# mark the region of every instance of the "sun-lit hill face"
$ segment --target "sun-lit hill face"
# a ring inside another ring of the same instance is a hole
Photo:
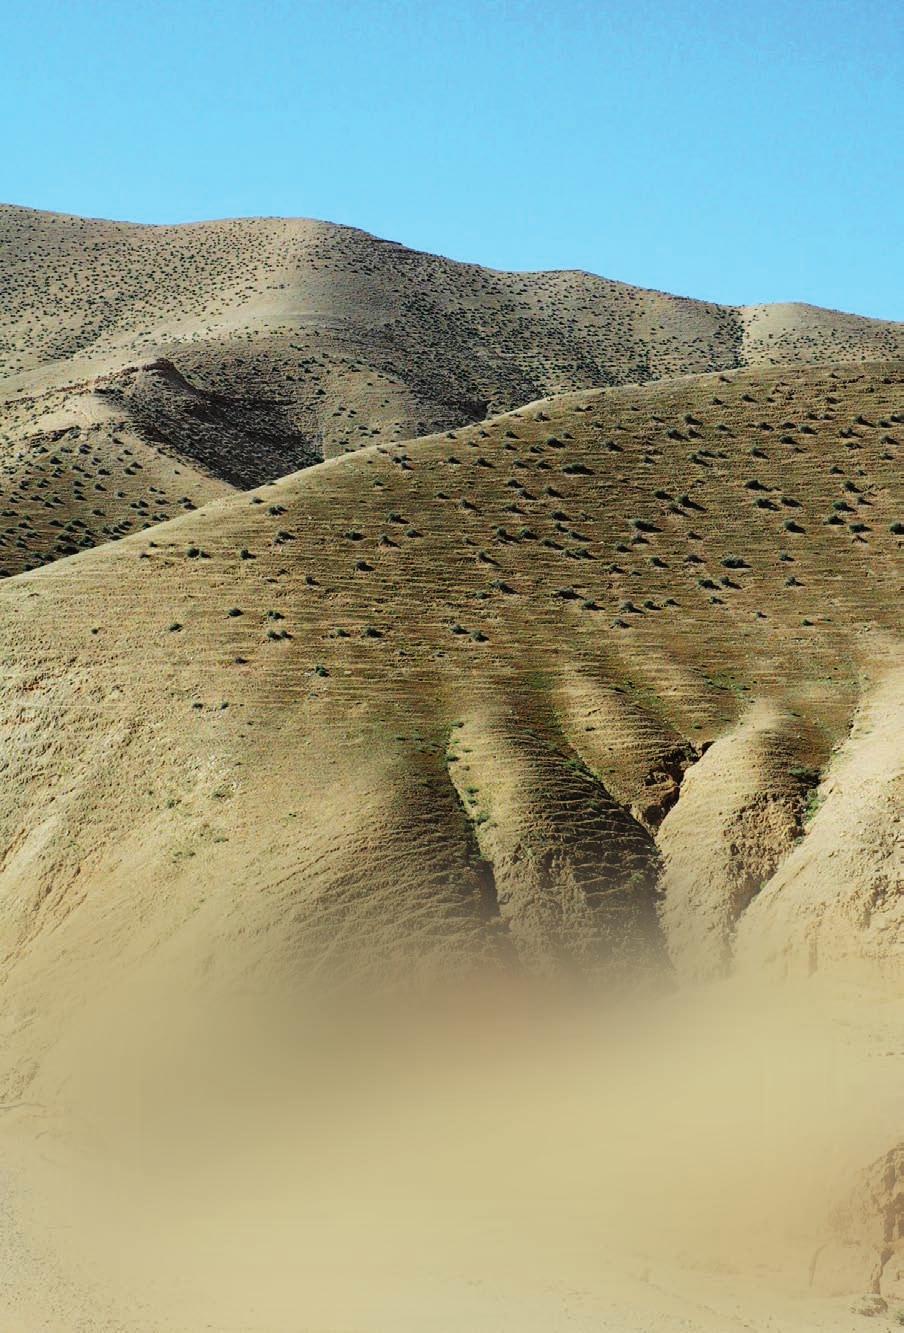
[[[503,273],[416,252],[347,227],[299,219],[248,219],[154,228],[0,206],[0,464],[5,474],[0,536],[0,569],[11,574],[180,513],[188,502],[263,483],[327,457],[477,422],[536,398],[574,390],[752,365],[859,361],[904,355],[903,327],[803,306],[732,308],[651,292],[579,272]],[[86,457],[83,492],[103,487],[101,504],[80,497],[63,464],[48,464],[48,451]],[[122,442],[166,455],[157,465],[143,457],[147,487],[122,475]],[[28,497],[40,493],[38,508],[30,513]],[[193,485],[179,485],[174,468]]]
[[[866,318],[800,303],[776,303],[742,308],[743,331],[741,349],[741,363],[753,366],[773,366],[787,364],[832,364],[901,356],[902,324]]]
[[[577,271],[506,273],[418,252],[349,227],[303,219],[241,219],[175,226],[142,226],[0,206],[3,264],[0,281],[4,312],[0,374],[19,385],[65,382],[65,365],[72,366],[71,381],[177,351],[202,379],[224,359],[237,379],[257,373],[261,354],[285,363],[276,369],[299,403],[316,390],[376,369],[387,378],[370,396],[376,405],[396,378],[409,387],[415,408],[463,423],[477,409],[499,411],[545,393],[749,364],[876,359],[901,353],[902,326],[801,305],[736,308],[653,292]],[[353,422],[323,421],[330,447],[357,445]],[[386,413],[379,428],[411,435],[415,421]]]
[[[713,973],[741,946],[805,967],[845,956],[900,957],[900,909],[887,890],[893,859],[888,808],[901,782],[899,755],[879,742],[898,733],[902,516],[899,443],[904,427],[904,365],[745,372],[540,401],[484,424],[341,458],[108,546],[6,582],[0,594],[4,659],[0,704],[6,734],[0,922],[9,988],[23,1003],[95,947],[122,965],[163,946],[203,967],[279,966],[310,948],[338,954],[365,938],[370,961],[501,953],[544,968],[567,958],[611,968],[647,949],[668,951],[680,968]],[[829,875],[836,891],[830,902],[818,896]]]
[[[60,382],[58,363],[87,369],[107,369],[178,350],[201,378],[225,359],[236,378],[254,376],[260,355],[273,359],[269,338],[279,338],[285,364],[276,368],[300,399],[375,370],[406,385],[422,418],[383,416],[381,429],[409,436],[418,429],[475,419],[547,392],[731,365],[740,333],[735,315],[723,307],[648,292],[579,272],[502,273],[413,251],[353,229],[307,220],[247,219],[170,227],[144,227],[5,208],[0,213],[4,244],[5,349],[1,369],[17,383]],[[354,421],[331,421],[324,412],[322,425],[332,450],[358,444]],[[377,384],[371,397],[379,402],[387,390]]]

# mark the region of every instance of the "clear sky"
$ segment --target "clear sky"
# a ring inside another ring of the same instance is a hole
[[[795,299],[904,320],[904,0],[378,0],[4,0],[0,33],[0,200],[48,209],[141,221],[178,221],[237,215],[301,215],[349,223],[416,247],[502,268],[577,268],[678,293],[735,303]]]

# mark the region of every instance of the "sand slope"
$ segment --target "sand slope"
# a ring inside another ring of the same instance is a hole
[[[667,951],[690,974],[718,972],[741,940],[780,938],[783,966],[806,968],[852,958],[900,966],[899,850],[890,821],[901,748],[873,749],[900,728],[900,692],[891,673],[900,651],[901,363],[856,369],[743,372],[545,400],[483,425],[336,460],[5,583],[0,594],[4,752],[0,915],[6,1003],[23,1027],[7,1047],[11,1068],[34,1039],[28,1028],[87,978],[170,952],[192,969],[297,968],[300,958],[355,956],[363,939],[372,966],[512,955],[542,970],[569,958],[613,970],[647,952]],[[659,926],[659,856],[665,856],[665,913]],[[854,846],[846,832],[848,818],[864,831]]]

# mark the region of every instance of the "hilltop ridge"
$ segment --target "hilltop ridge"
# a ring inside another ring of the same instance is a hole
[[[904,354],[904,327],[799,305],[729,307],[641,289],[583,272],[505,273],[418,252],[349,227],[302,219],[261,218],[162,226],[108,222],[5,206],[0,209],[0,295],[5,317],[0,342],[0,574],[15,573],[166,519],[228,491],[255,486],[340,453],[470,424],[542,397],[573,391],[748,366],[875,360]]]

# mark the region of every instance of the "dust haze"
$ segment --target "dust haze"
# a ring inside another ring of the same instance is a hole
[[[660,975],[643,988],[618,995],[527,985],[496,973],[403,1005],[398,995],[366,1010],[347,995],[300,1023],[272,1001],[246,995],[143,1013],[134,999],[127,1022],[106,1023],[101,1054],[68,1089],[65,1118],[52,1123],[34,1106],[7,1112],[5,1140],[26,1143],[40,1125],[39,1152],[23,1155],[14,1193],[15,1242],[54,1279],[22,1291],[22,1265],[12,1286],[36,1328],[46,1327],[56,1288],[87,1327],[356,1330],[437,1328],[720,1329],[770,1313],[768,1327],[785,1330],[849,1327],[850,1283],[868,1286],[867,1235],[846,1235],[837,1218],[856,1187],[865,1154],[879,1156],[900,1123],[900,991],[865,989],[861,981],[769,987],[736,982],[677,988]]]

